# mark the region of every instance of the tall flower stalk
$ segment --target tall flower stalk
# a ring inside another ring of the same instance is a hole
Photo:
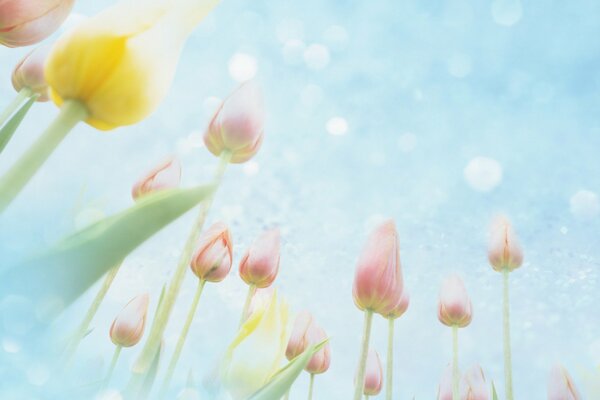
[[[459,384],[460,380],[460,373],[458,361],[458,325],[453,325],[452,328],[453,357],[452,368],[452,396],[453,400],[460,400]]]
[[[386,400],[391,400],[393,397],[393,349],[395,321],[397,319],[405,313],[408,308],[410,302],[408,292],[404,289],[400,298],[397,303],[390,309],[385,311],[384,315],[388,320],[388,336],[387,351],[386,374]]]
[[[506,400],[513,400],[512,368],[511,342],[510,337],[510,314],[509,291],[509,271],[506,267],[502,272],[503,276],[503,333],[504,355],[504,364],[505,384]]]
[[[363,331],[361,343],[360,354],[355,387],[354,400],[361,400],[364,389],[364,384],[369,346],[372,325],[373,311],[368,309],[364,311],[364,318]]]

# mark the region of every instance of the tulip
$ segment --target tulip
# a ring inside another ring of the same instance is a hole
[[[548,384],[548,400],[581,400],[582,398],[574,384],[573,380],[566,369],[560,365],[556,365],[551,368]]]
[[[52,34],[65,20],[68,16],[74,4],[74,0],[4,0],[0,2],[0,44],[10,47],[15,47],[28,46],[39,42]]]
[[[48,100],[48,87],[44,75],[44,66],[51,47],[46,45],[37,48],[30,52],[23,58],[19,62],[14,68],[12,76],[12,83],[14,88],[18,93],[23,90],[27,91],[29,95],[38,94],[37,101],[43,102]]]
[[[440,293],[438,311],[438,318],[444,325],[451,326],[465,327],[470,324],[472,317],[472,305],[467,293],[463,281],[457,276],[452,276],[444,280]]]
[[[204,136],[205,145],[210,152],[217,156],[226,150],[232,153],[231,163],[242,163],[247,161],[257,153],[261,146],[264,134],[264,123],[265,115],[262,94],[257,84],[251,81],[243,84],[226,99],[222,103],[214,115]]]
[[[327,335],[321,327],[317,325],[312,315],[306,311],[302,311],[297,316],[287,345],[286,354],[287,359],[291,360],[304,352],[309,346],[317,344],[327,339]],[[328,370],[330,363],[330,346],[327,342],[324,347],[317,352],[310,360],[305,369],[311,374],[321,374]]]
[[[248,398],[268,382],[271,377],[277,372],[285,354],[287,343],[287,329],[288,309],[286,304],[279,300],[275,292],[265,308],[255,311],[241,327],[237,336],[229,347],[224,360],[221,373],[223,384],[235,400]]]
[[[453,370],[451,365],[448,365],[444,370],[439,384],[438,391],[437,400],[453,400]]]
[[[501,272],[505,269],[512,271],[520,267],[523,260],[523,252],[509,220],[504,217],[497,217],[493,222],[491,232],[488,253],[488,259],[494,270]]]
[[[135,184],[132,189],[132,196],[134,200],[138,200],[144,196],[165,189],[175,188],[179,186],[181,178],[181,166],[178,160],[173,158],[162,163],[152,170]]]
[[[137,344],[141,339],[144,331],[149,300],[148,294],[143,294],[132,299],[123,309],[118,315],[113,322],[110,329],[110,338],[115,345],[123,347],[131,347]]]
[[[240,262],[239,271],[241,278],[249,285],[253,285],[258,288],[264,288],[270,286],[276,277],[278,272],[280,261],[280,233],[278,229],[272,229],[262,234],[245,253]]]
[[[374,350],[369,350],[368,354],[367,361],[366,373],[364,377],[363,391],[364,395],[369,396],[373,396],[379,394],[382,388],[383,382],[383,370],[381,362],[378,353]]]
[[[489,400],[489,389],[487,385],[483,371],[479,365],[475,365],[465,373],[461,381],[461,400]]]
[[[402,294],[399,300],[392,308],[385,311],[384,315],[388,320],[388,342],[386,366],[386,400],[392,400],[393,396],[393,344],[394,334],[395,320],[405,313],[409,305],[409,296],[406,290],[403,290]]]

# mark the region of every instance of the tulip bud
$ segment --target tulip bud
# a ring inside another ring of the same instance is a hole
[[[271,285],[277,275],[280,261],[280,234],[278,229],[273,229],[262,234],[246,252],[240,262],[239,271],[241,278],[248,284],[254,285],[258,288],[263,288]]]
[[[325,332],[315,321],[311,314],[304,310],[298,314],[287,346],[286,355],[287,359],[291,360],[304,352],[309,346],[317,344],[328,338]],[[330,346],[327,342],[324,347],[317,352],[310,360],[306,367],[306,371],[312,374],[320,374],[325,372],[329,369],[331,355],[330,354]]]
[[[500,216],[493,221],[491,231],[488,252],[488,259],[494,270],[501,272],[505,268],[511,271],[521,266],[523,259],[523,252],[510,222],[507,218]]]
[[[374,350],[369,349],[367,360],[365,376],[364,380],[364,384],[363,393],[368,396],[374,396],[379,394],[382,388],[383,382],[383,370],[381,362],[378,353]]]
[[[381,315],[391,319],[396,319],[403,315],[406,311],[409,305],[410,301],[408,291],[404,290],[398,302],[390,309],[386,310],[384,314]]]
[[[248,306],[248,311],[244,319],[245,320],[256,311],[263,309],[269,304],[275,291],[274,286],[269,286],[269,287],[257,289],[252,296],[249,307]]]
[[[452,326],[465,327],[470,324],[472,317],[472,305],[462,281],[458,276],[451,276],[443,281],[439,297],[438,318],[442,323],[448,326]]]
[[[461,400],[489,400],[489,390],[482,370],[479,365],[475,365],[468,370],[464,375],[461,381],[460,392]]]
[[[133,200],[137,200],[146,195],[161,190],[179,187],[181,176],[181,166],[178,160],[173,158],[161,164],[150,172],[133,186],[132,193]]]
[[[126,347],[130,347],[136,345],[142,338],[144,331],[149,299],[148,294],[144,294],[134,298],[125,306],[112,323],[110,330],[110,338],[115,345]]]
[[[444,369],[440,382],[438,389],[438,393],[437,400],[453,400],[452,383],[452,379],[453,373],[451,364]]]
[[[353,288],[354,302],[360,310],[368,309],[381,314],[389,310],[399,302],[403,288],[403,281],[400,268],[399,248],[397,232],[393,220],[388,220],[376,228],[370,235],[357,263]]]
[[[215,224],[205,231],[200,238],[198,247],[191,261],[191,268],[195,275],[200,279],[212,282],[220,282],[226,277],[230,270],[232,265],[232,242],[229,230],[226,224],[220,222]]]
[[[15,47],[28,46],[39,42],[49,36],[62,24],[69,14],[75,1],[73,0],[47,0],[43,1],[35,0],[4,0],[0,2],[0,44],[10,47]]]
[[[48,91],[48,87],[44,75],[44,65],[50,50],[50,46],[41,46],[28,53],[15,67],[12,76],[12,83],[14,88],[18,92],[25,88],[31,90],[31,92],[39,95],[37,101],[43,102],[49,100]]]
[[[250,81],[243,84],[227,98],[223,102],[213,117],[204,136],[204,142],[209,151],[218,157],[225,150],[229,150],[232,154],[231,163],[242,163],[253,157],[258,151],[262,143],[264,134],[264,122],[265,116],[262,93],[256,83]]]
[[[562,365],[556,365],[551,369],[548,384],[548,400],[581,400],[582,398],[574,384],[572,379],[567,370]]]

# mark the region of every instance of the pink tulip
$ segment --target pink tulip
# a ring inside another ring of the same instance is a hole
[[[181,179],[181,166],[178,160],[173,158],[161,164],[150,172],[143,178],[139,182],[135,184],[132,190],[132,196],[134,200],[137,200],[144,196],[157,191],[178,187]]]
[[[510,222],[506,217],[501,216],[494,219],[491,230],[488,252],[488,259],[494,270],[501,272],[505,268],[511,271],[521,266],[523,259],[523,252]]]
[[[548,384],[548,400],[580,400],[582,399],[571,377],[566,369],[560,365],[556,365],[551,369]]]
[[[256,83],[251,81],[243,84],[224,101],[214,115],[204,136],[204,142],[209,151],[218,157],[225,149],[232,152],[231,163],[242,163],[253,157],[257,152],[262,144],[264,133],[264,122],[265,116],[262,93],[260,89]]]
[[[232,242],[230,232],[226,224],[220,222],[213,225],[201,235],[197,249],[191,261],[191,268],[195,275],[200,279],[211,282],[220,282],[226,277],[230,270],[232,265]]]
[[[51,47],[47,45],[36,48],[27,54],[14,68],[12,76],[12,83],[17,93],[26,88],[39,95],[37,101],[43,102],[49,100],[48,90],[48,86],[44,76],[44,65]]]
[[[69,14],[74,4],[74,0],[0,0],[0,44],[10,47],[15,47],[28,46],[39,42],[47,37],[51,34],[62,24]]]
[[[359,309],[363,310],[367,309],[381,314],[389,310],[399,302],[403,288],[403,281],[400,266],[398,236],[393,220],[388,220],[376,228],[370,235],[357,263],[353,288],[353,295],[355,303]]]
[[[280,233],[278,229],[273,229],[262,234],[246,252],[240,262],[239,271],[241,278],[248,284],[254,285],[258,288],[264,288],[270,286],[276,277],[278,272],[280,260]]]
[[[472,305],[462,281],[458,276],[451,276],[443,281],[439,297],[438,317],[441,322],[448,326],[453,326],[464,327],[470,324],[472,317]]]
[[[112,323],[109,334],[112,341],[116,346],[129,347],[136,345],[142,338],[144,331],[146,319],[149,300],[148,294],[144,294],[134,298],[125,306]]]
[[[461,400],[489,400],[489,390],[484,376],[483,371],[479,365],[475,365],[468,370],[464,375],[461,381],[460,392]]]
[[[306,311],[302,311],[297,316],[288,344],[286,352],[286,357],[291,360],[304,352],[309,346],[317,344],[328,338],[325,332],[315,321],[311,314]],[[308,373],[315,374],[320,374],[326,372],[329,368],[331,356],[329,343],[325,343],[327,344],[313,356],[305,368]]]
[[[385,311],[382,315],[387,318],[396,319],[402,316],[406,311],[409,305],[410,301],[409,295],[407,291],[403,290],[402,294],[399,300],[392,308]]]
[[[373,396],[379,394],[382,388],[383,384],[383,370],[381,362],[378,353],[374,350],[370,349],[367,358],[366,371],[364,381],[364,386],[363,391],[365,395],[369,396]]]
[[[438,393],[437,400],[453,400],[452,385],[452,377],[453,373],[451,364],[444,369],[440,382],[438,389]]]

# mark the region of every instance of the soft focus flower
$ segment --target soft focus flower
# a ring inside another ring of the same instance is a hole
[[[451,364],[444,369],[440,382],[438,389],[438,393],[437,400],[453,400],[452,385],[452,377],[453,373]]]
[[[223,102],[213,117],[204,136],[205,145],[211,153],[218,156],[225,150],[229,150],[232,154],[231,163],[242,163],[253,157],[257,152],[262,144],[264,133],[264,123],[265,115],[262,94],[257,84],[252,81],[243,84],[227,98]]]
[[[181,166],[178,160],[173,158],[161,164],[152,170],[144,177],[135,184],[132,189],[132,197],[136,200],[148,194],[161,190],[178,187],[181,179]]]
[[[56,104],[60,105],[66,100],[77,100],[85,106],[88,112],[87,123],[99,129],[108,130],[121,126],[137,123],[152,113],[165,96],[172,82],[181,50],[189,34],[210,10],[217,4],[218,0],[124,0],[78,25],[59,39],[53,49],[46,66],[46,77],[49,84],[51,97]]]
[[[560,365],[556,365],[551,368],[548,384],[548,400],[581,400],[581,397],[571,377],[566,369]]]
[[[507,218],[501,216],[494,219],[490,234],[490,239],[488,251],[488,259],[494,270],[501,271],[506,268],[511,271],[521,266],[523,259],[523,252],[510,222]]]
[[[0,44],[10,47],[28,46],[39,42],[47,37],[57,29],[67,17],[74,4],[74,0],[2,0],[0,3]]]
[[[246,252],[240,262],[239,271],[241,278],[248,284],[254,285],[258,288],[263,288],[271,285],[277,275],[280,261],[280,233],[278,229],[272,229],[262,234],[252,245]]]
[[[487,385],[483,371],[479,365],[473,365],[464,375],[461,380],[460,393],[461,400],[489,400],[489,389]]]
[[[241,327],[239,333],[228,349],[222,367],[222,381],[234,400],[245,399],[265,385],[268,381],[279,369],[285,353],[287,342],[287,333],[286,329],[288,317],[288,309],[286,304],[279,300],[275,292],[266,307],[255,311]]]
[[[113,322],[110,328],[110,338],[115,345],[126,347],[130,347],[135,345],[141,340],[144,331],[149,300],[148,294],[143,294],[132,299],[122,310]]]
[[[439,297],[438,317],[440,321],[447,326],[451,326],[455,325],[459,327],[464,327],[470,324],[472,317],[472,305],[465,288],[463,281],[457,276],[452,276],[445,279],[442,284]]]
[[[232,265],[232,242],[230,232],[228,226],[224,223],[220,222],[213,225],[201,235],[197,249],[191,261],[191,269],[198,278],[211,282],[220,282],[226,277],[230,270]]]
[[[317,325],[312,315],[306,311],[302,311],[297,315],[292,332],[289,339],[286,352],[286,356],[290,361],[304,352],[309,346],[317,344],[327,339],[327,335],[321,327]],[[331,356],[330,351],[331,351],[329,343],[326,343],[323,348],[318,351],[310,360],[306,367],[306,371],[312,374],[320,374],[326,372],[329,368]]]
[[[50,46],[42,45],[29,53],[23,58],[19,62],[14,68],[12,76],[12,83],[14,88],[18,92],[25,88],[29,89],[34,93],[39,95],[37,101],[43,102],[48,100],[48,87],[44,75],[44,66],[50,50]]]
[[[406,311],[408,307],[410,302],[410,298],[408,292],[404,289],[400,298],[396,304],[390,309],[385,310],[382,315],[388,318],[396,319],[403,315]]]
[[[363,391],[365,395],[370,396],[374,396],[380,393],[383,383],[383,370],[381,362],[378,354],[375,350],[369,349],[367,358],[366,371],[364,381],[364,386]]]
[[[393,220],[388,220],[376,228],[370,235],[357,263],[353,288],[353,295],[356,306],[361,310],[368,309],[380,313],[384,313],[398,303],[403,289],[403,281],[400,268],[399,248],[397,232]]]

